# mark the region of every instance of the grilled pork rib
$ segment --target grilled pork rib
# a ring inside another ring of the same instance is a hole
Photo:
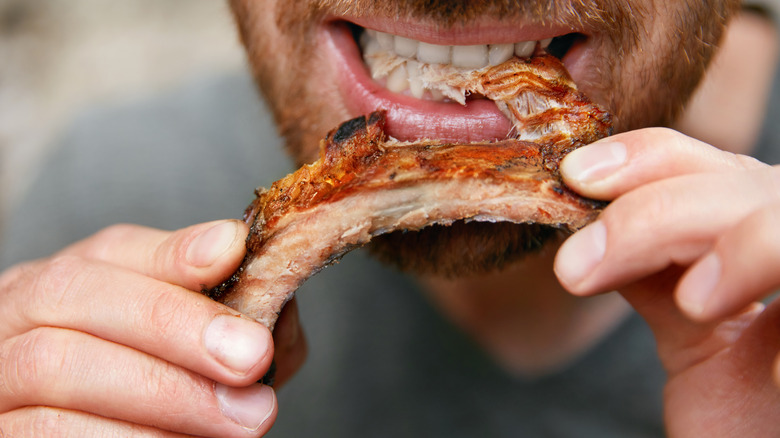
[[[433,140],[405,143],[386,137],[384,113],[380,111],[344,123],[321,142],[319,160],[274,183],[269,189],[258,189],[256,198],[245,213],[245,220],[251,227],[247,243],[247,255],[242,265],[229,281],[207,293],[212,297],[257,320],[272,329],[282,308],[302,282],[352,249],[364,245],[376,236],[396,230],[418,230],[431,225],[447,225],[459,220],[544,224],[573,231],[586,225],[598,215],[603,204],[580,197],[564,187],[557,172],[559,160],[571,150],[610,134],[610,116],[578,92],[558,60],[550,56],[539,56],[527,61],[515,59],[499,66],[451,77],[451,83],[470,84],[468,90],[493,99],[506,110],[517,131],[534,142],[513,138],[491,143],[447,144]]]

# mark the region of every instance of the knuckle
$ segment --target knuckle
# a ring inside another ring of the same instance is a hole
[[[0,297],[6,298],[5,297],[23,290],[26,283],[33,274],[34,268],[34,263],[29,262],[13,266],[0,273]]]
[[[687,138],[676,130],[666,127],[649,127],[651,128],[646,128],[646,130],[650,136],[657,138],[662,141],[671,142],[673,141],[676,142],[683,138]]]
[[[653,150],[664,156],[687,156],[696,155],[702,152],[703,143],[699,141],[670,128],[664,127],[650,128],[653,140],[650,146]]]
[[[643,204],[645,210],[635,210],[643,213],[638,217],[642,219],[635,221],[640,225],[642,229],[649,231],[655,231],[656,227],[663,225],[669,217],[669,212],[673,210],[673,204],[668,191],[658,185],[649,185],[644,191],[645,198]]]
[[[154,336],[178,336],[191,330],[194,316],[187,299],[189,295],[185,295],[177,293],[151,293],[140,296],[141,301],[139,310],[148,316],[140,321],[145,326],[137,328],[156,334]]]
[[[92,264],[80,257],[72,255],[57,255],[46,261],[32,278],[29,292],[28,303],[33,312],[40,319],[46,319],[46,315],[57,311],[56,309],[66,307],[72,299],[76,297],[75,291],[84,286],[94,274]]]
[[[0,352],[0,389],[13,398],[24,399],[35,398],[35,393],[53,385],[51,370],[64,370],[70,362],[64,340],[56,334],[57,330],[49,328],[38,328],[6,341]]]
[[[631,136],[634,141],[630,143],[637,147],[650,147],[655,150],[657,145],[666,145],[675,148],[680,147],[685,137],[678,132],[672,129],[664,127],[649,127],[630,132],[625,134]]]
[[[140,375],[147,388],[148,392],[154,399],[159,401],[168,406],[175,405],[174,401],[179,399],[184,395],[182,389],[186,384],[181,373],[179,373],[175,366],[168,363],[161,363],[156,366],[149,367],[146,372]]]
[[[621,266],[647,270],[651,267],[659,269],[673,263],[687,264],[691,262],[691,258],[710,245],[712,237],[708,229],[692,229],[680,223],[680,212],[684,209],[686,199],[677,197],[663,182],[644,186],[617,200],[604,211],[603,217],[607,230],[607,253],[611,260],[620,260]]]
[[[741,154],[734,154],[733,159],[737,167],[746,170],[752,170],[762,168],[767,166],[759,160],[753,157],[747,155]]]
[[[104,228],[95,235],[100,239],[103,239],[111,241],[115,241],[122,240],[126,237],[134,234],[145,227],[136,224],[124,223],[117,223]]]
[[[88,413],[68,410],[45,406],[32,406],[18,409],[5,416],[4,421],[0,425],[0,438],[29,437],[63,438],[77,436],[106,436],[131,438],[173,436],[158,430],[154,430],[144,426],[100,417]]]
[[[0,424],[0,438],[29,437],[39,437],[56,438],[64,436],[62,432],[62,427],[58,425],[56,419],[62,414],[54,408],[36,406],[34,407],[25,407],[17,409],[3,415],[2,421]]]
[[[114,248],[134,235],[138,233],[143,227],[131,224],[122,223],[109,226],[99,231],[85,241],[84,253],[89,257],[95,258],[101,260],[106,258],[108,253]]]
[[[620,235],[641,236],[654,231],[668,219],[671,200],[668,193],[656,184],[648,184],[614,201],[605,211],[605,215],[610,232],[616,232]]]
[[[66,427],[62,412],[56,409],[48,407],[36,407],[28,410],[28,415],[25,416],[25,420],[20,428],[20,436],[42,437],[59,438],[68,436],[69,432]]]
[[[184,254],[186,250],[183,244],[181,236],[177,234],[172,234],[153,249],[150,257],[152,265],[158,270],[162,269],[175,271],[179,276],[187,265]]]
[[[214,383],[206,378],[187,371],[173,364],[166,362],[158,362],[135,376],[141,381],[135,382],[139,388],[144,388],[148,405],[157,410],[164,410],[167,423],[176,427],[185,425],[191,418],[192,403],[184,403],[183,400],[193,401],[199,398],[209,398],[214,391]]]

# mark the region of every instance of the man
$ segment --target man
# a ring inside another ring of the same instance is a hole
[[[361,378],[361,368],[375,362],[347,363],[334,359],[352,378],[333,382],[367,398],[353,398],[342,419],[362,425],[362,435],[382,436],[384,427],[412,436],[445,419],[455,429],[515,436],[536,417],[548,420],[528,436],[569,433],[575,436],[650,436],[661,431],[645,424],[632,425],[609,410],[554,410],[579,396],[574,383],[586,384],[588,378],[554,380],[579,361],[614,372],[586,352],[610,352],[601,342],[624,329],[629,302],[653,330],[668,378],[664,402],[664,426],[671,436],[773,436],[778,429],[775,420],[780,403],[773,362],[779,348],[776,303],[762,312],[755,303],[780,283],[774,267],[780,245],[771,226],[777,223],[777,170],[752,159],[720,151],[672,130],[638,128],[671,123],[699,80],[728,19],[736,13],[739,1],[523,2],[288,2],[233,0],[233,7],[255,72],[290,149],[300,162],[311,158],[320,137],[339,122],[379,106],[389,109],[389,133],[404,140],[422,136],[463,140],[491,139],[506,131],[506,121],[478,101],[465,108],[398,94],[367,78],[356,39],[367,28],[420,43],[452,46],[534,42],[555,38],[567,41],[559,54],[582,90],[616,115],[618,135],[573,153],[561,164],[566,183],[583,195],[613,201],[598,221],[568,239],[556,253],[557,241],[519,263],[451,279],[423,273],[419,278],[434,305],[500,367],[473,366],[476,383],[439,380],[461,364],[386,355],[391,392],[383,381]],[[101,435],[137,436],[261,436],[270,429],[278,410],[273,390],[255,382],[269,368],[274,347],[282,384],[302,362],[304,350],[293,306],[282,315],[273,343],[266,329],[190,291],[217,284],[236,268],[242,257],[246,227],[231,220],[199,224],[172,233],[131,226],[115,226],[70,246],[53,257],[16,266],[0,276],[1,351],[0,428],[7,436]],[[320,421],[322,434],[341,426],[320,417],[339,410],[332,400],[316,399],[299,412],[309,421]],[[512,405],[515,387],[493,388],[514,380],[536,396],[539,405]],[[388,336],[366,339],[348,328],[357,341],[335,340],[327,347],[338,353]],[[418,314],[394,313],[391,335],[400,335]],[[434,249],[412,263],[421,264],[459,263]],[[457,345],[452,361],[479,361],[467,345]],[[385,256],[408,261],[421,249],[407,246]],[[426,392],[426,386],[466,388],[465,394]],[[464,410],[450,417],[436,405],[453,405]],[[632,400],[632,392],[614,402],[615,412]],[[397,376],[426,375],[410,384],[392,379]],[[423,346],[416,351],[441,349],[447,358],[448,346]],[[579,297],[613,290],[621,292],[585,299]],[[599,405],[603,401],[589,396],[584,402]],[[654,408],[639,402],[639,413]],[[403,351],[388,343],[384,351]]]

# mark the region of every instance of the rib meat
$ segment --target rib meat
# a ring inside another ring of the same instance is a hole
[[[385,117],[382,111],[348,121],[330,133],[320,144],[320,159],[275,182],[269,189],[258,189],[256,200],[247,208],[245,219],[251,228],[247,243],[247,255],[241,267],[226,283],[208,292],[210,296],[252,317],[272,329],[282,308],[302,282],[352,249],[364,245],[376,236],[396,230],[418,230],[435,224],[447,225],[459,220],[544,224],[572,231],[583,227],[598,215],[604,204],[575,195],[563,185],[557,172],[558,162],[570,150],[610,134],[610,116],[579,93],[556,58],[540,56],[528,61],[514,59],[511,64],[493,67],[452,80],[472,84],[469,89],[496,100],[514,122],[517,133],[533,133],[534,142],[512,138],[496,142],[464,144],[448,144],[432,140],[410,143],[400,142],[388,137],[384,130]]]

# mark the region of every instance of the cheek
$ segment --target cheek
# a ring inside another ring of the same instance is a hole
[[[322,50],[318,49],[317,20],[309,17],[307,10],[308,3],[293,1],[276,3],[272,1],[233,0],[234,11],[236,11],[241,33],[255,77],[268,105],[272,109],[280,132],[286,140],[288,149],[298,162],[307,162],[317,157],[319,141],[329,130],[348,117],[336,87],[335,68],[330,61],[321,57]]]
[[[238,24],[241,37],[247,51],[249,60],[262,82],[269,81],[286,81],[285,72],[289,72],[292,68],[301,63],[301,52],[307,48],[307,41],[310,25],[304,23],[306,15],[306,2],[294,0],[231,0],[231,5]]]
[[[731,10],[728,2],[718,1],[708,2],[681,0],[663,0],[649,3],[648,17],[644,20],[637,46],[617,63],[615,89],[621,91],[612,94],[619,122],[618,130],[633,129],[650,125],[669,125],[688,101],[701,79],[725,26],[724,16],[728,16]]]

